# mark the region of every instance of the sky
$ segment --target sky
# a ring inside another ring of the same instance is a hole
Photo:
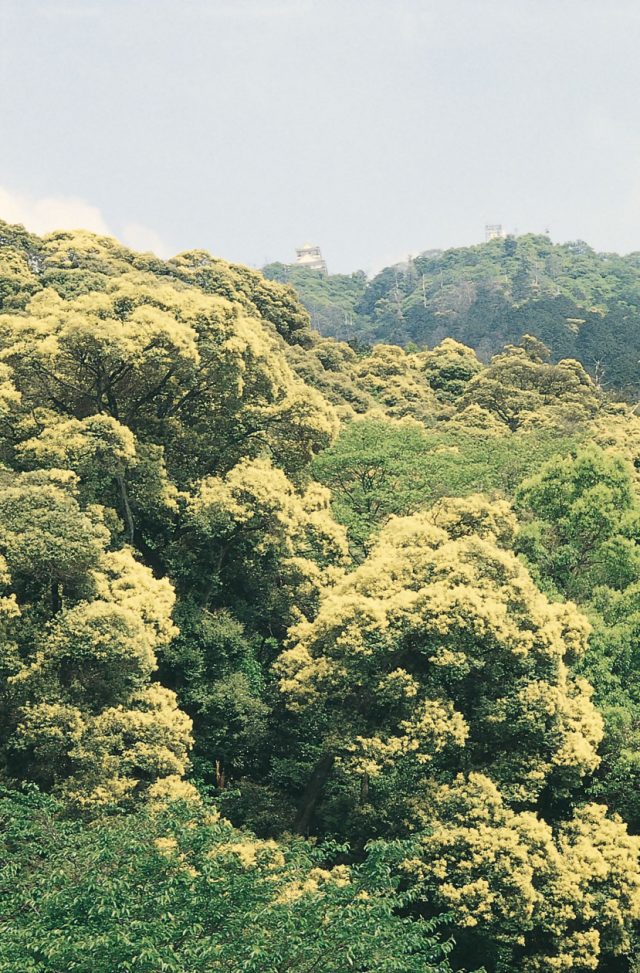
[[[229,260],[260,266],[270,260],[293,261],[296,247],[307,241],[319,244],[331,272],[373,271],[423,250],[480,243],[486,223],[501,223],[507,232],[548,232],[557,242],[582,238],[599,251],[640,251],[640,2],[636,0],[0,0],[0,218],[40,232],[80,226],[116,236],[130,246],[166,255],[201,247]]]

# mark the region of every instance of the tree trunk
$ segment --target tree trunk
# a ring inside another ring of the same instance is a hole
[[[298,810],[294,825],[296,833],[302,835],[308,834],[311,822],[316,806],[333,767],[335,760],[335,754],[325,754],[315,765]]]
[[[60,589],[58,582],[52,582],[51,587],[51,610],[54,615],[60,612],[62,608],[62,599]]]
[[[116,479],[120,490],[125,521],[127,532],[127,538],[130,544],[134,544],[135,526],[133,516],[128,497],[125,481],[123,475],[117,475]]]

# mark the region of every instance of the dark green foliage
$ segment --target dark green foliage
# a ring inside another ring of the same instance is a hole
[[[211,612],[184,600],[175,614],[181,632],[161,657],[161,675],[163,683],[176,690],[184,708],[194,721],[195,745],[193,753],[195,775],[223,787],[227,779],[260,774],[256,760],[267,732],[268,706],[265,701],[264,673],[261,664],[264,649],[257,637],[249,638],[242,625],[227,611]]]
[[[262,271],[267,279],[291,285],[295,292],[303,297],[303,303],[309,312],[312,328],[322,334],[346,340],[352,337],[356,320],[356,309],[365,292],[366,276],[361,270],[348,276],[338,274],[326,276],[320,272],[297,266],[274,263],[264,267]]]
[[[639,387],[640,332],[637,323],[640,312],[640,258],[636,252],[627,256],[597,253],[582,242],[553,245],[548,237],[534,234],[444,251],[428,251],[397,266],[385,268],[365,285],[360,281],[360,295],[354,300],[358,288],[346,288],[343,282],[354,278],[325,276],[293,267],[281,269],[275,278],[275,267],[265,268],[276,280],[287,276],[322,333],[345,339],[434,346],[447,336],[473,347],[484,361],[506,344],[532,333],[550,347],[554,359],[576,358],[607,387],[634,394]]]
[[[640,510],[632,468],[620,457],[591,446],[567,457],[554,459],[537,474],[523,483],[517,492],[517,503],[523,520],[517,544],[542,586],[557,596],[575,599],[587,612],[593,626],[588,652],[579,667],[594,687],[596,699],[605,719],[606,733],[602,748],[602,761],[592,787],[592,794],[618,812],[637,831],[640,827],[640,802],[637,795],[640,782],[640,688],[637,681],[640,668]]]
[[[589,447],[572,456],[552,461],[537,475],[523,483],[517,494],[518,505],[528,518],[519,534],[519,548],[544,579],[566,597],[583,602],[592,598],[595,590],[603,586],[621,591],[640,577],[640,510],[635,497],[631,470],[620,457],[609,456],[600,449]]]
[[[143,812],[87,824],[65,818],[61,807],[51,800],[35,794],[0,796],[0,972],[7,973],[159,973],[309,973],[313,968],[332,973],[448,973],[447,946],[435,936],[435,923],[401,918],[396,911],[410,906],[410,897],[400,892],[391,869],[411,847],[372,845],[364,862],[350,870],[328,871],[338,849],[315,849],[299,841],[286,846],[265,845],[236,830],[204,808],[175,805],[167,811]]]

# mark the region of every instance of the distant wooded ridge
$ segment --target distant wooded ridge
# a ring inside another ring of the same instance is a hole
[[[446,337],[452,337],[474,348],[482,360],[487,360],[506,344],[530,333],[546,343],[554,359],[577,358],[604,387],[634,396],[640,388],[637,363],[640,358],[640,252],[624,255],[597,252],[581,240],[557,245],[544,235],[527,234],[449,250],[429,250],[384,269],[369,280],[364,272],[326,275],[298,266],[272,262],[263,268],[264,275],[273,280],[292,284],[310,314],[312,326],[322,334],[361,344],[388,342],[404,345],[433,346]]]

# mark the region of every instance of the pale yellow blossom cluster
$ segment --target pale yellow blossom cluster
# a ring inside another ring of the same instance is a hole
[[[629,836],[622,822],[599,805],[580,807],[554,828],[539,815],[538,802],[547,785],[566,793],[597,768],[604,723],[593,703],[591,686],[572,671],[571,663],[585,652],[590,626],[573,604],[552,603],[537,588],[523,564],[508,548],[516,522],[507,504],[472,496],[412,517],[394,519],[387,525],[366,562],[323,594],[316,617],[293,627],[290,646],[277,663],[281,691],[292,708],[324,707],[334,720],[326,746],[333,749],[340,774],[367,780],[367,787],[393,790],[394,809],[403,808],[405,826],[421,835],[421,852],[404,863],[408,877],[463,927],[479,927],[507,950],[523,951],[517,967],[527,973],[596,969],[603,955],[628,952],[632,923],[640,917],[640,839]],[[403,778],[411,780],[411,789],[402,797]]]
[[[431,788],[428,815],[429,827],[422,839],[422,857],[405,860],[404,868],[412,879],[425,882],[443,909],[452,909],[462,926],[479,926],[512,948],[512,929],[517,929],[523,952],[518,967],[527,973],[597,969],[604,951],[615,954],[628,952],[633,923],[640,917],[640,873],[638,869],[640,839],[628,835],[625,825],[602,806],[591,804],[579,809],[555,830],[530,811],[514,811],[505,803],[496,785],[485,776],[473,773],[469,778],[459,777],[450,785],[438,785]]]
[[[293,710],[326,703],[336,715],[336,733],[343,763],[353,760],[354,772],[381,773],[390,764],[406,757],[426,766],[443,751],[476,748],[476,739],[501,739],[489,757],[493,777],[517,800],[533,800],[557,767],[570,768],[577,778],[598,766],[597,746],[602,736],[602,721],[591,701],[589,685],[573,676],[566,661],[585,649],[589,626],[574,606],[551,604],[534,584],[521,562],[504,546],[513,536],[515,520],[506,503],[471,497],[424,514],[393,519],[383,531],[369,559],[323,594],[316,618],[302,621],[291,630],[291,646],[276,663],[282,691]],[[470,705],[468,681],[475,683],[475,704]]]

